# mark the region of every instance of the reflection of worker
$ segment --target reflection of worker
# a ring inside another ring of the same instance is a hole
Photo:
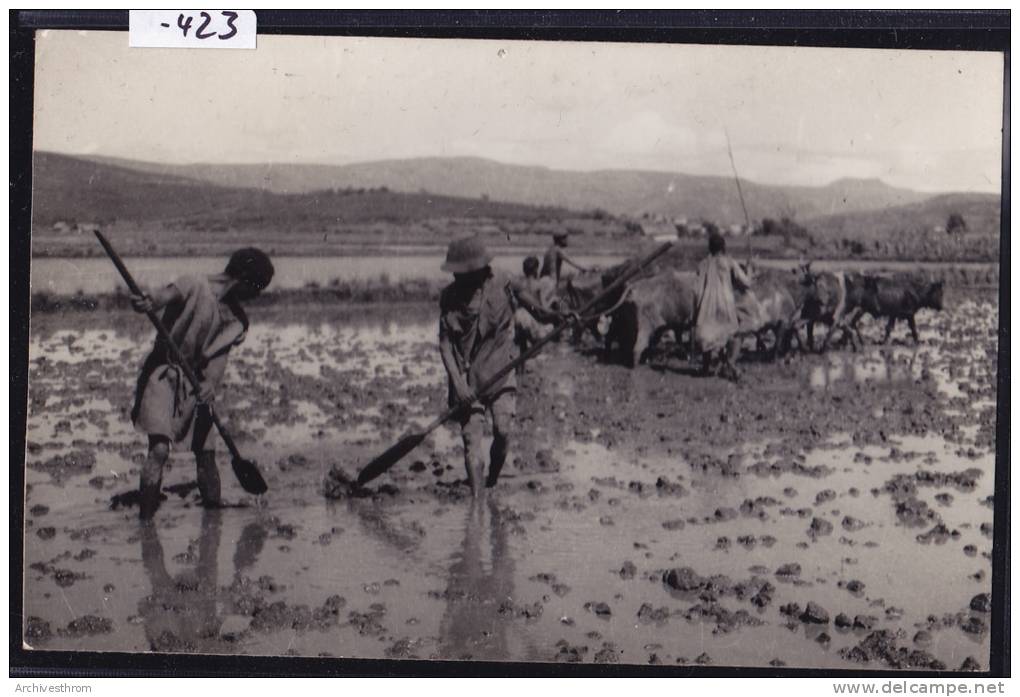
[[[580,271],[588,270],[571,260],[564,251],[568,244],[568,233],[564,232],[553,233],[553,242],[545,253],[541,270],[541,277],[553,277],[557,289],[560,285],[562,265],[566,263]]]
[[[746,291],[751,287],[751,281],[735,260],[725,254],[725,238],[713,231],[709,236],[709,256],[700,263],[698,269],[698,285],[700,292],[696,317],[695,335],[704,354],[705,372],[709,372],[717,354],[723,359],[723,375],[734,380],[739,378],[736,364],[740,351],[740,339],[737,334],[741,324],[734,290]]]
[[[439,342],[441,356],[449,377],[448,398],[451,407],[463,401],[473,404],[463,411],[460,421],[468,480],[474,496],[482,495],[485,486],[494,486],[509,451],[509,429],[515,413],[516,380],[512,371],[481,396],[475,391],[515,358],[514,331],[514,307],[519,304],[542,321],[554,321],[560,318],[558,313],[544,308],[521,283],[512,282],[493,272],[490,263],[492,259],[479,237],[455,240],[450,244],[443,270],[453,273],[454,281],[442,291],[440,298]],[[485,463],[481,445],[485,412],[491,419],[493,432],[488,478],[483,480]]]
[[[217,612],[218,578],[218,555],[221,536],[222,511],[215,509],[205,509],[202,514],[197,560],[194,567],[172,577],[166,567],[164,551],[155,524],[144,524],[141,531],[141,545],[143,565],[152,586],[152,592],[140,602],[139,611],[151,649],[155,651],[201,651],[218,638],[222,621]],[[261,524],[251,523],[244,528],[237,543],[234,559],[236,573],[254,565],[266,538],[266,531]]]
[[[248,248],[234,252],[224,272],[210,276],[183,276],[150,296],[132,296],[133,308],[139,312],[163,310],[162,320],[179,349],[195,370],[202,384],[195,395],[173,358],[165,341],[158,337],[152,351],[146,359],[137,382],[132,420],[138,430],[149,435],[149,454],[141,470],[140,493],[140,518],[150,519],[159,506],[163,470],[169,456],[170,442],[182,442],[191,434],[191,448],[196,457],[198,486],[204,506],[220,505],[220,479],[209,437],[213,426],[208,409],[224,372],[229,351],[243,340],[248,327],[248,319],[239,303],[252,299],[268,286],[275,272],[269,258],[258,249]]]
[[[505,605],[512,606],[514,565],[508,545],[507,532],[495,503],[490,500],[484,507],[480,501],[474,501],[468,510],[460,556],[450,568],[446,592],[447,606],[440,624],[440,657],[452,659],[503,660],[510,658],[506,632],[510,617],[501,617],[500,611]],[[483,558],[482,543],[486,518],[489,523],[489,539],[490,555],[488,572]]]
[[[528,256],[523,263],[523,287],[546,309],[554,309],[558,303],[555,293],[555,285],[551,277],[539,277],[539,260],[533,256]],[[517,343],[522,352],[526,350],[533,343],[549,334],[555,325],[538,320],[527,308],[521,307],[515,311],[515,334]],[[523,365],[518,368],[518,373],[522,372]]]

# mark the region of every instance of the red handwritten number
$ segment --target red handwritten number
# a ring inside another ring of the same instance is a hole
[[[226,40],[231,38],[237,34],[237,28],[234,23],[239,15],[235,12],[223,11],[220,13],[227,18],[227,25],[230,29],[230,32],[225,34],[220,33],[217,37],[221,40]]]
[[[183,36],[186,37],[191,26],[193,20],[191,16],[187,16],[186,21],[185,20],[185,16],[183,13],[179,15],[177,23],[178,27],[183,30]]]
[[[211,17],[208,13],[203,11],[199,15],[204,19],[196,31],[195,37],[201,40],[209,38],[215,35],[215,32],[210,32],[202,33],[211,21]]]

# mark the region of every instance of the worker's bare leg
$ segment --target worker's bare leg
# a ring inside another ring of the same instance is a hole
[[[215,452],[208,442],[213,426],[211,415],[208,407],[204,405],[198,405],[193,432],[192,447],[196,461],[198,487],[203,506],[218,508],[221,504],[221,490],[220,477],[216,463]]]
[[[169,439],[163,436],[149,436],[149,447],[148,456],[142,466],[140,477],[139,517],[143,520],[151,520],[160,506],[161,485],[164,468],[168,460],[170,448]]]
[[[500,473],[508,456],[511,444],[511,430],[515,416],[515,393],[510,390],[500,395],[491,406],[489,410],[491,416],[493,429],[493,439],[490,449],[490,462],[486,486],[490,488],[496,485]]]
[[[738,337],[734,337],[730,340],[725,353],[725,368],[728,378],[735,381],[739,379],[740,374],[736,364],[741,352],[741,339]]]
[[[461,420],[461,431],[464,450],[465,464],[468,482],[473,496],[478,497],[484,493],[484,480],[485,460],[482,447],[483,434],[484,412],[473,409]]]

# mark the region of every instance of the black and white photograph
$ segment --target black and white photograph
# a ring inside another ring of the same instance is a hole
[[[126,31],[45,30],[36,33],[32,111],[30,314],[24,484],[23,589],[21,631],[26,651],[681,667],[986,673],[991,670],[994,528],[998,442],[1003,153],[1005,54],[993,51],[261,34],[252,51],[130,47]]]

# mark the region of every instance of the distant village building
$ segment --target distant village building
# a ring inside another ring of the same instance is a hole
[[[676,230],[676,235],[678,238],[697,237],[704,237],[707,233],[706,229],[700,221],[690,221],[686,218],[678,218],[674,220],[674,226]]]
[[[640,225],[642,235],[653,238],[657,240],[671,240],[677,238],[677,227],[672,221],[664,218],[643,220]]]
[[[68,222],[64,221],[57,221],[52,227],[53,231],[60,234],[66,234],[72,232],[72,226]]]
[[[77,223],[75,227],[75,231],[80,234],[93,234],[98,231],[101,231],[101,226],[97,223],[87,223]]]

